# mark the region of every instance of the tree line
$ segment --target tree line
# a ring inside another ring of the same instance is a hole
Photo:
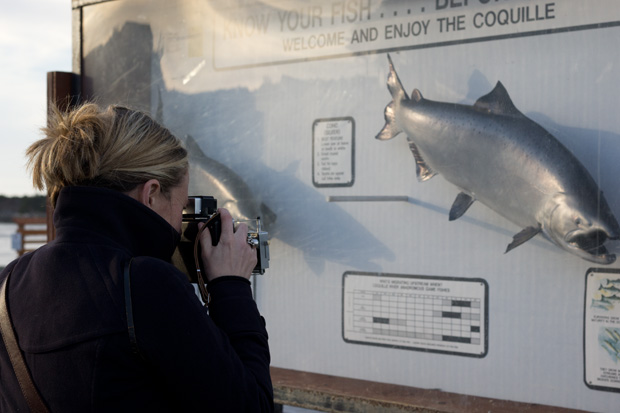
[[[42,195],[15,197],[9,197],[0,195],[0,222],[12,222],[12,219],[17,216],[45,216],[46,212],[46,196]]]

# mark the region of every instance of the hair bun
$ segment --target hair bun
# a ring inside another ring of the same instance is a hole
[[[32,168],[34,185],[40,189],[47,187],[50,192],[54,188],[76,185],[92,179],[97,176],[100,162],[100,155],[97,149],[100,138],[105,129],[104,118],[95,104],[87,104],[71,112],[63,113],[57,107],[52,107],[48,119],[48,126],[42,129],[45,137],[29,147],[26,153],[29,158],[28,164]]]
[[[188,167],[187,152],[175,136],[145,113],[117,106],[109,106],[104,109],[93,103],[87,103],[65,114],[55,107],[51,109],[47,128],[43,128],[44,138],[34,143],[27,149],[28,165],[31,170],[35,187],[39,189],[47,188],[53,206],[61,189],[66,186],[86,185],[95,186],[126,192],[151,179],[157,179],[165,193],[180,182]]]

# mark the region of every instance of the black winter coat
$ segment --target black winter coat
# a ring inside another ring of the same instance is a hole
[[[209,312],[202,306],[186,276],[169,263],[180,235],[160,216],[135,200],[118,192],[98,188],[70,187],[61,190],[54,216],[57,236],[55,240],[11,263],[0,275],[0,282],[12,271],[8,291],[8,306],[18,341],[36,387],[52,412],[140,412],[257,412],[273,410],[273,393],[269,371],[270,357],[264,321],[257,310],[248,281],[239,277],[223,277],[208,285],[212,299]],[[11,366],[4,344],[0,340],[0,412],[28,411]],[[132,353],[126,321],[122,268],[131,257],[131,291],[137,343],[143,359]]]

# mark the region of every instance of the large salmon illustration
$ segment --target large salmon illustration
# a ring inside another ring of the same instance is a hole
[[[540,233],[556,245],[586,260],[601,264],[612,264],[616,258],[604,245],[607,240],[620,238],[620,227],[597,184],[587,170],[569,150],[541,126],[524,115],[515,107],[500,81],[490,93],[480,98],[473,106],[432,101],[424,98],[416,88],[409,97],[403,88],[389,55],[388,87],[393,99],[385,109],[385,126],[375,138],[382,140],[390,139],[404,132],[416,162],[418,180],[425,181],[438,173],[461,190],[451,208],[448,219],[454,220],[462,216],[476,199],[522,228],[507,248],[506,253]]]

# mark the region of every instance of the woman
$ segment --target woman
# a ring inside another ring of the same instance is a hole
[[[221,209],[222,233],[218,246],[212,247],[209,230],[201,232],[202,255],[211,298],[208,313],[185,276],[169,262],[180,236],[182,211],[188,197],[188,154],[175,136],[143,113],[115,106],[104,109],[88,103],[67,114],[54,109],[43,139],[34,143],[27,152],[36,188],[46,188],[53,206],[57,239],[9,264],[0,275],[0,283],[10,276],[7,286],[7,305],[17,340],[34,385],[51,412],[124,411],[225,412],[272,411],[273,395],[269,371],[269,352],[265,325],[252,298],[249,279],[256,262],[256,252],[247,243],[244,223],[234,233],[231,215]],[[0,342],[0,411],[26,411],[26,404],[4,345]],[[126,301],[123,272],[127,271],[130,293]]]

